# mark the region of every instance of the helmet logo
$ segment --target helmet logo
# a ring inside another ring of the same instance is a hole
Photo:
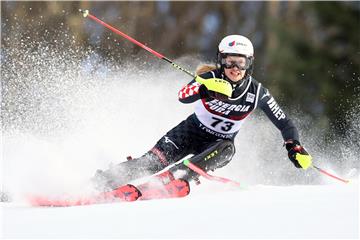
[[[230,47],[235,46],[239,46],[239,45],[247,47],[245,46],[247,46],[245,43],[233,41],[229,43],[229,45]]]

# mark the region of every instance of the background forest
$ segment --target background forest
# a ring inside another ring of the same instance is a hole
[[[139,64],[153,58],[147,52],[79,14],[78,9],[88,9],[95,16],[116,27],[171,59],[178,59],[184,56],[193,56],[209,63],[214,60],[218,42],[224,36],[230,34],[241,34],[249,37],[255,46],[255,66],[254,77],[265,85],[271,92],[285,107],[309,116],[315,126],[325,130],[331,128],[341,135],[348,126],[349,113],[359,113],[360,79],[360,2],[309,2],[283,1],[259,2],[205,1],[195,2],[157,1],[151,2],[123,1],[119,2],[89,1],[76,2],[70,1],[23,1],[1,1],[1,61],[2,73],[7,63],[7,49],[21,48],[27,42],[34,52],[40,44],[46,43],[52,45],[62,42],[61,47],[70,48],[74,46],[95,51],[101,60],[120,64],[127,61]],[[1,79],[3,87],[9,79],[2,74]],[[193,71],[196,66],[184,64]],[[2,109],[11,107],[2,103]],[[4,99],[9,92],[2,92]],[[8,119],[2,119],[5,126]]]

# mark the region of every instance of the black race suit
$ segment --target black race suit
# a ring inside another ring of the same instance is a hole
[[[165,134],[156,144],[151,150],[141,157],[122,163],[118,165],[118,170],[113,170],[111,175],[115,175],[120,178],[117,184],[121,184],[126,183],[130,180],[153,174],[176,162],[190,154],[198,154],[202,152],[218,141],[224,139],[232,141],[240,130],[241,126],[247,117],[258,107],[262,110],[277,128],[281,131],[284,141],[291,140],[299,140],[298,131],[292,122],[282,110],[266,88],[260,83],[250,76],[239,84],[233,86],[233,92],[231,97],[224,101],[219,100],[209,96],[208,92],[204,86],[193,80],[182,88],[178,94],[180,102],[185,103],[195,103],[195,112],[185,120]],[[199,75],[204,79],[215,78],[225,78],[219,69]],[[121,169],[126,168],[126,171]]]
[[[281,131],[284,141],[291,140],[299,140],[298,131],[294,125],[277,103],[266,88],[265,88],[251,76],[238,85],[234,85],[232,96],[225,101],[218,100],[211,97],[204,93],[204,86],[193,80],[182,88],[178,94],[180,102],[185,103],[191,103],[195,102],[195,112],[185,120],[168,132],[160,139],[152,150],[159,158],[165,166],[179,160],[189,154],[196,154],[206,149],[207,146],[218,139],[228,139],[233,140],[238,133],[245,119],[258,107],[262,110],[277,128]],[[224,78],[219,69],[199,75],[204,79],[215,78]]]

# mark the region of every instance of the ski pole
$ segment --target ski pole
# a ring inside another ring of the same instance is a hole
[[[180,66],[156,51],[150,48],[131,37],[117,29],[104,22],[95,16],[91,14],[90,14],[88,10],[84,10],[78,9],[82,13],[84,17],[88,17],[107,28],[113,32],[125,38],[135,44],[146,50],[154,55],[160,59],[161,59],[170,64],[177,69],[180,70],[193,77],[197,76],[193,73]]]
[[[237,182],[226,178],[215,176],[211,175],[207,173],[189,160],[187,159],[183,161],[183,164],[189,168],[205,178],[210,180],[217,181],[224,183],[229,183],[235,186],[239,187],[240,185],[241,184]]]
[[[344,179],[343,179],[332,174],[331,174],[328,172],[314,165],[310,166],[315,169],[321,173],[325,175],[333,178],[340,181],[345,183],[349,183],[351,181]]]

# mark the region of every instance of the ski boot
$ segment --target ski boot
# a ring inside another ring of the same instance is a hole
[[[131,157],[127,157],[127,161],[114,165],[110,165],[109,170],[97,170],[94,177],[91,180],[95,188],[100,191],[106,191],[113,190],[117,188],[134,180],[144,177],[152,175],[162,170],[163,168],[157,158],[153,153],[149,152],[141,157],[132,159]]]

